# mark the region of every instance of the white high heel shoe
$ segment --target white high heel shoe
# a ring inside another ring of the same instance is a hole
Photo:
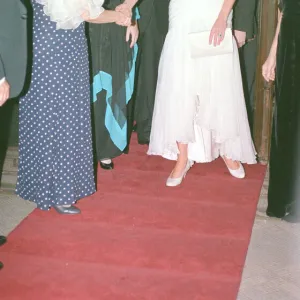
[[[236,178],[241,179],[245,178],[245,171],[243,166],[239,161],[239,168],[234,170],[229,168],[229,166],[228,166],[226,161],[222,155],[222,158],[228,170],[232,176]]]
[[[187,173],[193,165],[194,164],[193,162],[188,160],[185,168],[181,176],[177,178],[173,178],[171,177],[172,173],[171,174],[168,178],[166,182],[166,186],[171,187],[175,187],[181,184]]]

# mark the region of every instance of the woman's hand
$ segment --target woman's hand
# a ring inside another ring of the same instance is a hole
[[[114,12],[116,13],[116,20],[115,22],[117,25],[124,26],[128,27],[129,26],[132,24],[132,19],[126,15],[120,12],[116,12],[118,11]]]
[[[139,31],[137,23],[134,23],[136,24],[130,26],[127,28],[126,37],[126,42],[129,42],[131,39],[130,48],[133,48],[137,41],[139,36]]]
[[[269,55],[269,56],[264,64],[262,68],[262,74],[264,78],[267,82],[276,80],[275,79],[276,69],[276,56],[274,55]]]
[[[125,26],[127,27],[131,25],[132,23],[132,19],[123,14],[122,13],[111,10],[105,10],[104,12],[100,14],[97,18],[93,19],[90,19],[90,16],[88,12],[87,11],[82,14],[81,16],[84,21],[91,23],[101,24],[108,23],[115,23],[121,26]]]
[[[225,32],[227,28],[227,22],[223,19],[219,17],[216,21],[211,30],[211,31],[209,39],[209,44],[211,45],[212,43],[215,47],[216,46],[220,45],[222,41],[223,41],[225,36]]]
[[[86,22],[90,22],[94,20],[90,18],[90,15],[88,11],[87,10],[81,14],[81,18]]]
[[[132,18],[132,11],[133,7],[137,4],[138,0],[125,0],[124,3],[123,3],[116,7],[115,11],[121,12],[126,15],[130,18]]]
[[[234,30],[234,36],[236,40],[237,44],[239,48],[243,47],[246,43],[246,32],[238,30]]]
[[[122,13],[124,15],[131,19],[132,19],[132,7],[130,7],[127,3],[123,3],[116,7],[116,12]]]

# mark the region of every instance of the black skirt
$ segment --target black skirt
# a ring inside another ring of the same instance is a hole
[[[126,28],[113,23],[109,24],[90,24],[88,29],[90,40],[92,72],[92,94],[93,108],[92,106],[94,140],[96,155],[98,160],[113,158],[127,151],[133,119],[131,100],[134,86],[135,69],[135,65],[138,49],[137,45],[131,49],[130,44],[126,42]],[[120,0],[111,0],[105,1],[104,8],[112,10],[123,1]]]
[[[277,217],[281,217],[290,212],[295,213],[298,208],[300,201],[300,0],[283,0],[283,10],[284,12],[278,44],[277,58],[276,99],[272,135],[270,163],[270,181],[268,199],[268,206],[267,213]]]

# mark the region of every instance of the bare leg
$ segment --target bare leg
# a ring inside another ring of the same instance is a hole
[[[188,158],[188,144],[178,143],[177,143],[179,151],[178,158],[175,166],[170,177],[173,178],[178,178],[183,175],[182,174],[187,164]]]

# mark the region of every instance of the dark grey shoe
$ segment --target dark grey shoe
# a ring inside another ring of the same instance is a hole
[[[60,214],[65,214],[72,215],[79,214],[81,213],[80,209],[73,205],[69,206],[71,207],[57,206],[53,206],[54,209]]]

